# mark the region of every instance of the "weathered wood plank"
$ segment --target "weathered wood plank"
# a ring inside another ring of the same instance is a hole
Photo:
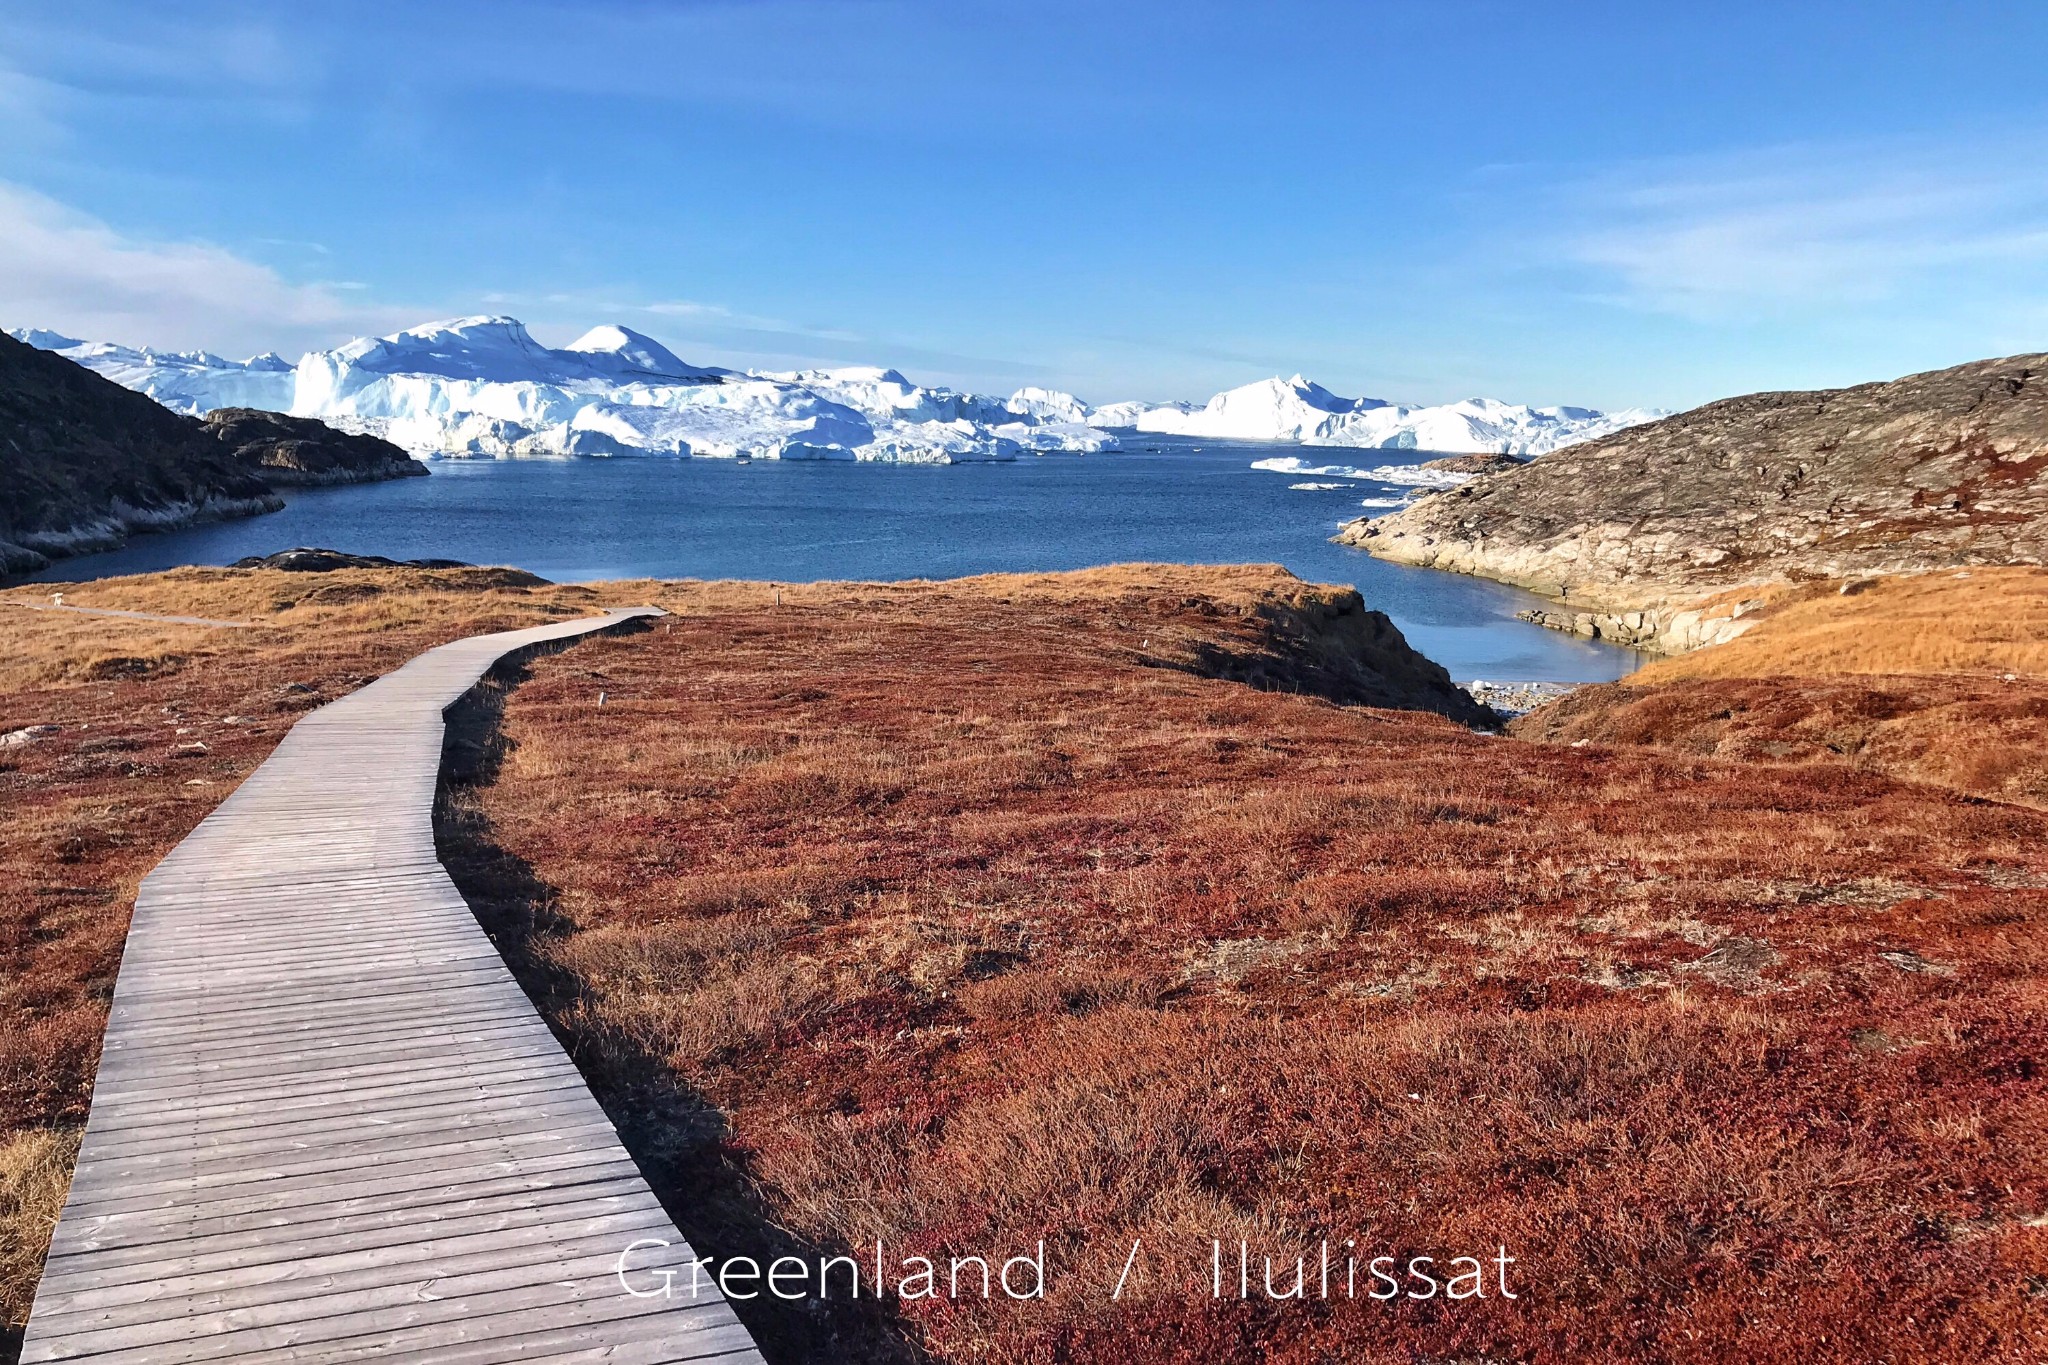
[[[627,1156],[608,1120],[438,863],[431,824],[446,709],[506,652],[600,630],[653,608],[455,642],[427,652],[378,682],[301,719],[266,761],[145,879],[138,896],[83,1147],[27,1330],[23,1361],[637,1360],[758,1361],[750,1338],[713,1287],[671,1299],[632,1297],[612,1272],[625,1245],[644,1236],[671,1244],[657,1263],[683,1267],[696,1258]]]
[[[263,1309],[262,1320],[275,1324],[359,1310],[369,1304],[337,1300],[344,1295],[403,1286],[419,1302],[417,1287],[460,1274],[488,1275],[511,1271],[493,1287],[506,1288],[576,1277],[592,1277],[615,1268],[619,1248],[626,1240],[659,1234],[666,1225],[666,1214],[649,1198],[643,1204],[571,1222],[560,1219],[446,1230],[446,1235],[409,1238],[377,1246],[295,1244],[275,1259],[194,1269],[191,1259],[154,1265],[148,1283],[92,1287],[55,1298],[43,1311],[53,1319],[73,1317],[66,1325],[75,1337],[87,1330],[122,1330],[149,1325],[158,1340],[173,1340],[185,1334],[185,1319],[232,1302],[238,1309]],[[458,1296],[462,1287],[454,1284],[443,1298]],[[572,1255],[590,1263],[574,1264]]]
[[[280,1199],[228,1214],[209,1214],[202,1236],[173,1236],[192,1227],[187,1212],[122,1216],[123,1220],[147,1219],[144,1225],[126,1222],[53,1251],[43,1277],[52,1294],[104,1287],[138,1277],[128,1267],[162,1267],[179,1260],[191,1272],[262,1264],[308,1242],[283,1242],[280,1235],[312,1223],[310,1211],[339,1248],[376,1248],[484,1226],[520,1226],[520,1220],[554,1221],[553,1207],[571,1202],[586,1219],[616,1197],[645,1197],[645,1187],[631,1163],[615,1161],[454,1185],[413,1185],[407,1189],[384,1188],[342,1199]]]
[[[204,1213],[206,1232],[179,1237],[195,1226],[191,1208],[133,1210],[74,1220],[52,1249],[43,1280],[55,1289],[72,1288],[80,1277],[99,1284],[113,1265],[160,1261],[171,1252],[194,1256],[215,1250],[233,1251],[246,1260],[275,1245],[277,1229],[315,1224],[335,1234],[363,1238],[368,1231],[402,1224],[419,1225],[480,1212],[535,1211],[564,1199],[581,1199],[619,1192],[613,1182],[627,1181],[628,1190],[638,1188],[638,1170],[623,1156],[583,1150],[521,1163],[516,1174],[475,1170],[419,1172],[380,1177],[309,1197],[298,1191],[268,1192],[241,1199],[214,1202]]]

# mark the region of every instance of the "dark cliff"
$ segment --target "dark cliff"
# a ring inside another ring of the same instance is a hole
[[[0,334],[0,573],[30,572],[45,566],[50,558],[115,548],[130,534],[277,510],[275,486],[362,481],[426,473],[425,467],[385,441],[335,432],[318,421],[239,409],[221,410],[200,421],[171,411],[64,358]]]

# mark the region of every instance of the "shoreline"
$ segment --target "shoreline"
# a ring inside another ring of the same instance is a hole
[[[1473,679],[1457,684],[1480,704],[1487,706],[1504,719],[1513,719],[1569,695],[1582,688],[1600,684],[1551,681],[1501,682]]]

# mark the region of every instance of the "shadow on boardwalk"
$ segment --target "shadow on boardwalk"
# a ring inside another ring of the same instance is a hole
[[[727,1145],[724,1118],[707,1100],[679,1082],[658,1057],[614,1036],[598,1051],[558,1023],[577,995],[576,981],[534,950],[536,944],[572,929],[557,908],[556,892],[522,859],[501,847],[473,792],[494,782],[509,745],[498,726],[507,692],[523,678],[534,651],[503,661],[449,713],[434,827],[439,858],[527,993],[587,1080],[652,1189],[691,1245],[706,1257],[747,1256],[764,1265],[778,1256],[796,1256],[810,1263],[848,1249],[812,1245],[777,1226],[742,1158]],[[826,1360],[854,1365],[914,1365],[927,1359],[909,1330],[885,1303],[770,1299],[731,1304],[773,1365]]]

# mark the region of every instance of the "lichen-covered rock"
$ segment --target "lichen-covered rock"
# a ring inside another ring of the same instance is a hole
[[[1476,475],[1497,473],[1518,468],[1529,462],[1526,458],[1510,454],[1487,452],[1472,453],[1446,456],[1424,462],[1418,467],[1441,472]]]
[[[1336,539],[1394,561],[1486,576],[1527,587],[1565,603],[1572,615],[1615,624],[1609,634],[1670,648],[1669,629],[1704,594],[1776,582],[1919,571],[1953,565],[2039,563],[2048,557],[2048,354],[1980,362],[1842,390],[1756,394],[1722,401],[1572,448],[1428,497],[1392,515],[1347,523]],[[1644,612],[1648,627],[1623,623],[1630,612]],[[1694,631],[1716,639],[1720,626]]]

